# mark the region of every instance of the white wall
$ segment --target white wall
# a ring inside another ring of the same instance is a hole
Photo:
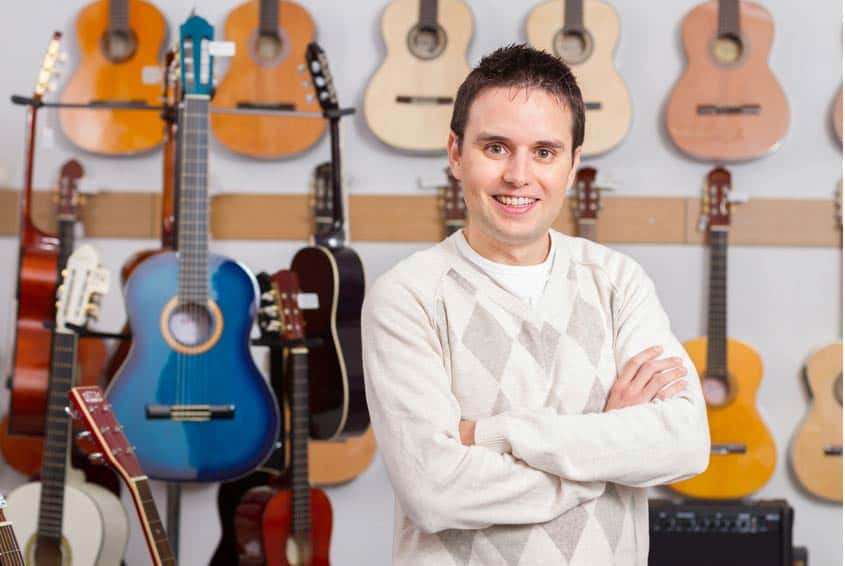
[[[803,492],[789,473],[786,457],[789,441],[809,405],[799,379],[800,366],[813,349],[840,337],[840,253],[833,249],[740,247],[730,250],[729,334],[752,345],[763,357],[765,373],[758,404],[777,441],[779,460],[774,478],[756,495],[766,498],[787,498],[795,508],[795,543],[809,546],[812,565],[841,564],[841,506],[821,502]],[[781,148],[770,157],[731,167],[736,189],[753,197],[831,198],[841,171],[841,148],[830,133],[830,106],[841,79],[842,4],[833,0],[800,3],[788,0],[769,0],[766,4],[775,19],[776,37],[770,61],[790,100],[791,128]],[[679,21],[697,0],[613,1],[623,22],[617,65],[631,89],[635,119],[628,137],[618,149],[590,163],[621,182],[624,195],[697,196],[710,165],[689,160],[673,148],[662,127],[662,112],[671,88],[685,65],[679,37]],[[72,25],[82,0],[33,0],[23,3],[5,3],[0,24],[0,74],[3,78],[0,100],[0,186],[21,186],[25,111],[2,101],[11,93],[29,94],[51,30],[60,28],[67,33],[73,67]],[[305,3],[318,23],[319,39],[329,55],[342,103],[360,108],[366,83],[384,55],[378,19],[385,0],[313,0]],[[393,495],[383,467],[378,457],[366,473],[346,486],[328,490],[336,514],[331,558],[336,565],[390,564]],[[707,256],[703,247],[630,245],[619,248],[639,260],[653,277],[680,340],[696,337],[705,331]],[[371,136],[359,114],[344,126],[345,171],[351,193],[418,193],[417,177],[440,179],[443,158],[413,157],[393,152]],[[75,155],[82,160],[87,174],[84,187],[89,190],[155,190],[160,180],[160,152],[126,160],[83,155],[61,137],[55,115],[44,114],[35,186],[50,187],[63,160]],[[258,163],[230,155],[216,145],[211,152],[212,192],[305,192],[312,167],[329,156],[327,139],[295,160]],[[506,43],[524,40],[523,21],[534,1],[469,0],[477,25],[468,58],[474,65],[484,53]],[[196,485],[184,490],[182,563],[189,566],[207,563],[220,533],[214,503],[216,485]],[[212,249],[243,261],[255,270],[274,270],[286,266],[301,242],[227,242],[215,242]],[[219,27],[234,2],[218,0],[196,2],[170,0],[162,5],[173,35],[192,7]],[[421,245],[358,243],[370,280]],[[153,240],[95,240],[106,262],[116,272],[131,251],[157,246]],[[0,297],[13,298],[16,240],[0,237],[0,258],[7,274],[0,283]],[[121,298],[114,292],[106,298],[101,328],[116,329],[123,318]],[[132,536],[126,562],[131,565],[147,563],[146,550],[131,507]],[[0,307],[0,365],[8,364],[12,307]],[[0,471],[0,489],[7,492],[24,480],[5,466]]]

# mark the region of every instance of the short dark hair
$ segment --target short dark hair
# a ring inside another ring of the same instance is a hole
[[[585,124],[585,108],[580,89],[569,67],[557,58],[544,51],[538,50],[523,44],[514,44],[498,49],[484,57],[476,68],[471,71],[459,88],[456,96],[450,127],[457,138],[459,149],[462,145],[465,129],[471,104],[482,90],[489,87],[520,87],[541,89],[552,95],[572,111],[572,152],[583,143]]]

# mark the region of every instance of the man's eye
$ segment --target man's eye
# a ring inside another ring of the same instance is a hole
[[[504,147],[500,144],[492,144],[488,145],[488,151],[494,154],[500,154],[504,152]]]
[[[545,160],[547,159],[551,159],[554,155],[554,154],[551,150],[543,148],[539,148],[537,152],[538,157]]]

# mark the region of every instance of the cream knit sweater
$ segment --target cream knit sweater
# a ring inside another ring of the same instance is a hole
[[[648,505],[645,488],[687,478],[707,468],[710,446],[705,408],[695,368],[673,334],[650,279],[632,259],[593,242],[552,232],[557,250],[550,279],[539,302],[533,308],[500,287],[459,253],[454,239],[464,237],[458,232],[440,244],[407,258],[377,280],[365,299],[362,326],[367,399],[378,444],[397,498],[393,564],[445,566],[646,565],[648,552]],[[655,344],[664,346],[664,356],[682,356],[689,371],[687,390],[671,399],[602,413],[608,393],[621,367],[635,354]],[[461,445],[458,427],[461,418],[477,420],[475,447]]]

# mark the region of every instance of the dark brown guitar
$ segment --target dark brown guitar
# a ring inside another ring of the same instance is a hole
[[[344,204],[341,182],[340,147],[338,117],[330,119],[331,153],[331,194],[316,195],[314,213],[322,228],[312,236],[313,245],[298,251],[291,264],[291,269],[296,272],[303,292],[316,294],[319,302],[318,308],[304,311],[308,337],[323,339],[322,345],[309,348],[309,385],[311,436],[319,440],[363,434],[370,423],[364,393],[360,320],[365,284],[363,265],[356,252],[345,245],[346,239]],[[317,43],[310,43],[306,53],[309,69],[322,109],[328,113],[340,109],[325,55]]]
[[[448,180],[448,184],[444,186],[440,187],[440,193],[438,199],[446,237],[450,236],[457,231],[462,229],[465,224],[466,218],[466,209],[461,186],[460,181],[453,176],[448,166],[445,170]]]

